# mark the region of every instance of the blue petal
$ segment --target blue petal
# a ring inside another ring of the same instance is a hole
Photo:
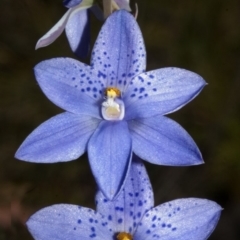
[[[108,199],[113,199],[120,190],[122,186],[129,168],[131,161],[131,140],[127,124],[125,121],[102,121],[99,125],[97,129],[94,133],[89,142],[88,147],[88,154],[91,167],[93,174],[100,189]]]
[[[66,33],[70,46],[72,50],[77,56],[82,58],[87,57],[90,47],[90,26],[88,10],[82,10],[75,13],[70,16],[65,28]]]
[[[63,3],[64,6],[68,8],[70,8],[74,7],[82,2],[82,0],[64,0]]]
[[[150,240],[154,239],[167,240],[200,240],[207,239],[212,232],[216,226],[219,219],[222,208],[217,204],[215,202],[203,199],[191,198],[186,199],[180,199],[168,202],[152,209],[146,213],[141,223],[137,230],[136,234],[134,235],[134,239],[143,240]]]
[[[206,84],[202,77],[194,73],[184,69],[174,68],[164,68],[160,69],[141,74],[133,79],[127,90],[127,92],[124,96],[125,105],[126,109],[126,119],[142,118],[149,117],[159,114],[163,115],[168,113],[173,112],[179,109],[190,101],[197,96],[202,89]]]
[[[202,164],[203,162],[201,154],[197,146],[187,132],[178,124],[174,121],[166,117],[162,116],[156,116],[149,118],[132,120],[128,122],[131,135],[132,135],[133,147],[133,152],[141,158],[147,161],[155,164],[173,166],[182,166]]]
[[[93,50],[92,55],[91,65],[96,69],[102,72],[103,75],[106,76],[107,86],[113,86],[117,87],[123,92],[124,92],[131,79],[135,76],[145,71],[146,65],[146,55],[145,48],[141,32],[137,23],[133,16],[124,10],[120,10],[113,13],[106,21],[101,30],[96,42]]]
[[[69,16],[71,16],[74,10],[75,9],[69,9],[55,25],[45,34],[39,39],[36,45],[35,49],[36,49],[47,46],[54,42],[61,34],[64,30],[66,25],[69,18]]]
[[[56,59],[47,60],[40,63],[35,67],[35,75],[38,82],[41,88],[48,98],[58,106],[68,111],[79,114],[84,114],[89,115],[100,118],[100,103],[98,102],[102,100],[102,90],[105,86],[102,82],[101,76],[99,76],[88,66],[73,59],[67,58],[54,58]]]
[[[105,224],[105,218],[98,213],[90,209],[82,207],[76,205],[64,204],[59,204],[44,208],[40,210],[30,217],[26,224],[30,232],[35,240],[70,240],[79,239],[83,240],[96,239],[94,240],[112,239],[112,235]]]
[[[99,123],[99,120],[91,118],[87,116],[80,116],[73,114],[65,112],[54,117],[50,119],[42,124],[31,133],[25,140],[20,147],[16,153],[15,157],[21,160],[32,162],[45,163],[61,162],[68,161],[76,159],[80,156],[85,152],[87,143],[91,135],[94,131]]]
[[[135,232],[136,227],[141,220],[143,216],[147,211],[153,207],[153,194],[151,184],[149,179],[145,168],[141,161],[134,157],[133,159],[130,170],[123,188],[117,198],[112,201],[107,200],[103,194],[99,191],[96,196],[97,211],[108,218],[109,224],[111,223],[114,232],[127,232],[131,234]]]

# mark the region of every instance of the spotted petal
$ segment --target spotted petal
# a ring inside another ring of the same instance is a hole
[[[135,77],[132,82],[128,87],[127,92],[124,96],[126,111],[126,119],[143,118],[153,116],[159,114],[167,114],[175,111],[179,109],[190,101],[197,96],[202,89],[206,84],[202,77],[194,73],[184,69],[176,68],[163,68],[160,69],[143,73]]]
[[[129,168],[131,161],[131,141],[128,129],[127,123],[124,121],[102,121],[99,125],[97,129],[91,138],[88,145],[88,153],[90,165],[92,170],[93,174],[100,189],[103,193],[108,199],[113,199],[120,190],[123,184]]]
[[[202,157],[200,152],[197,146],[192,139],[188,133],[178,124],[174,121],[166,117],[162,116],[156,116],[149,118],[132,120],[128,122],[131,135],[132,135],[133,147],[133,152],[141,158],[147,161],[155,164],[173,166],[180,166],[195,165],[203,163]]]
[[[90,115],[95,117],[100,118],[99,106],[99,102],[102,98],[102,89],[104,85],[101,76],[97,74],[94,70],[82,63],[73,59],[67,58],[54,58],[56,59],[47,60],[40,63],[34,69],[36,78],[41,88],[48,98],[54,103],[58,106],[68,111],[79,114],[83,114]]]
[[[116,232],[121,232],[123,231],[132,234],[134,233],[138,224],[141,220],[143,216],[147,211],[153,207],[153,194],[151,184],[149,179],[145,168],[141,161],[134,156],[133,159],[130,170],[123,188],[117,198],[112,201],[107,200],[103,194],[99,191],[96,196],[97,211],[107,217],[112,228]]]
[[[91,65],[95,68],[102,72],[106,77],[109,86],[112,85],[119,88],[123,92],[133,77],[142,72],[145,71],[146,66],[145,54],[146,56],[145,48],[141,32],[133,16],[124,10],[120,10],[113,13],[106,21],[99,34],[97,39],[93,50],[92,55]]]
[[[88,10],[83,10],[75,13],[70,16],[65,28],[66,33],[70,46],[72,50],[77,56],[82,57],[86,57],[89,51],[90,45],[90,27]]]
[[[91,209],[86,208],[75,205],[65,204],[59,204],[44,208],[40,210],[30,217],[26,224],[30,232],[35,240],[48,240],[52,239],[57,240],[70,240],[79,239],[83,240],[96,239],[94,240],[112,239],[112,235],[105,224],[105,218],[100,214],[96,212]]]
[[[16,153],[15,157],[21,160],[30,162],[47,163],[61,162],[73,160],[77,158],[83,154],[86,150],[87,143],[94,130],[95,130],[99,122],[99,120],[85,116],[80,116],[73,114],[65,112],[54,117],[50,119],[42,124],[31,133],[22,144]]]
[[[150,240],[154,239],[165,240],[200,240],[207,239],[214,229],[219,219],[222,208],[214,202],[204,199],[190,198],[187,199],[180,199],[165,203],[158,206],[152,209],[146,213],[142,220],[141,224],[138,228],[134,238],[140,240]]]

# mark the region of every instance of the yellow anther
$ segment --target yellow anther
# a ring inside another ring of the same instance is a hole
[[[117,236],[117,240],[133,240],[133,238],[131,234],[124,232],[120,232]]]
[[[117,88],[113,87],[109,87],[105,89],[105,96],[107,96],[109,98],[114,98],[122,96],[121,95],[121,91]]]

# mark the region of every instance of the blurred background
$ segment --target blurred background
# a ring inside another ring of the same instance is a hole
[[[171,0],[138,0],[139,12],[138,21],[144,37],[147,51],[148,70],[170,66],[181,67],[195,72],[201,75],[209,84],[197,98],[179,111],[169,116],[181,124],[190,134],[194,139],[202,152],[205,161],[204,165],[193,167],[169,167],[146,164],[154,189],[156,205],[177,198],[196,197],[214,200],[224,208],[218,226],[209,239],[214,240],[240,240],[240,234],[240,92],[240,0],[198,0],[194,1],[186,0],[177,1]],[[94,208],[94,196],[96,188],[88,163],[86,155],[76,161],[54,164],[37,164],[24,162],[14,159],[15,152],[27,135],[41,123],[49,118],[63,111],[48,101],[36,83],[32,69],[35,64],[45,59],[62,56],[75,57],[71,52],[64,34],[53,44],[44,49],[34,50],[37,40],[51,28],[60,18],[66,10],[62,5],[62,0],[0,0],[0,102],[1,106],[0,121],[1,130],[0,141],[0,240],[31,240],[32,238],[25,227],[25,222],[31,214],[44,207],[57,203],[72,203]],[[101,25],[92,15],[92,45],[95,40]],[[88,63],[89,59],[83,61]]]

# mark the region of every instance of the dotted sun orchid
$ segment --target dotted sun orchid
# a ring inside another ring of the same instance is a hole
[[[220,206],[214,202],[209,200],[194,198],[178,199],[153,207],[153,192],[145,169],[142,163],[138,160],[134,160],[131,166],[125,185],[116,199],[112,201],[107,200],[99,190],[96,196],[96,211],[88,208],[67,204],[58,204],[42,209],[30,217],[26,224],[28,228],[35,240],[46,240],[50,239],[67,240],[77,239],[86,240],[94,239],[99,240],[151,240],[155,239],[166,240],[204,240],[208,238],[216,226],[222,210]]]
[[[187,70],[171,67],[145,72],[146,53],[141,33],[134,17],[125,10],[115,11],[107,20],[100,31],[94,47],[90,66],[69,58],[56,58],[40,62],[35,68],[35,76],[42,90],[51,101],[66,111],[46,121],[30,134],[17,151],[16,158],[30,162],[45,163],[62,162],[76,159],[87,150],[91,169],[98,185],[107,198],[112,199],[120,190],[123,184],[131,163],[132,151],[141,158],[153,164],[173,166],[182,166],[195,165],[203,163],[200,151],[192,139],[181,126],[163,115],[177,110],[193,99],[205,85],[205,81],[198,75]]]
[[[68,41],[72,50],[77,56],[82,57],[86,57],[89,51],[90,39],[90,30],[89,13],[88,9],[90,8],[95,15],[98,19],[103,20],[103,14],[96,4],[94,4],[95,0],[64,0],[63,3],[65,7],[69,8],[67,12],[63,16],[44,36],[39,39],[36,45],[36,49],[50,45],[53,42],[58,38],[65,29]],[[113,9],[117,9],[121,8],[130,11],[129,2],[128,0],[118,0],[114,1],[112,0]]]

